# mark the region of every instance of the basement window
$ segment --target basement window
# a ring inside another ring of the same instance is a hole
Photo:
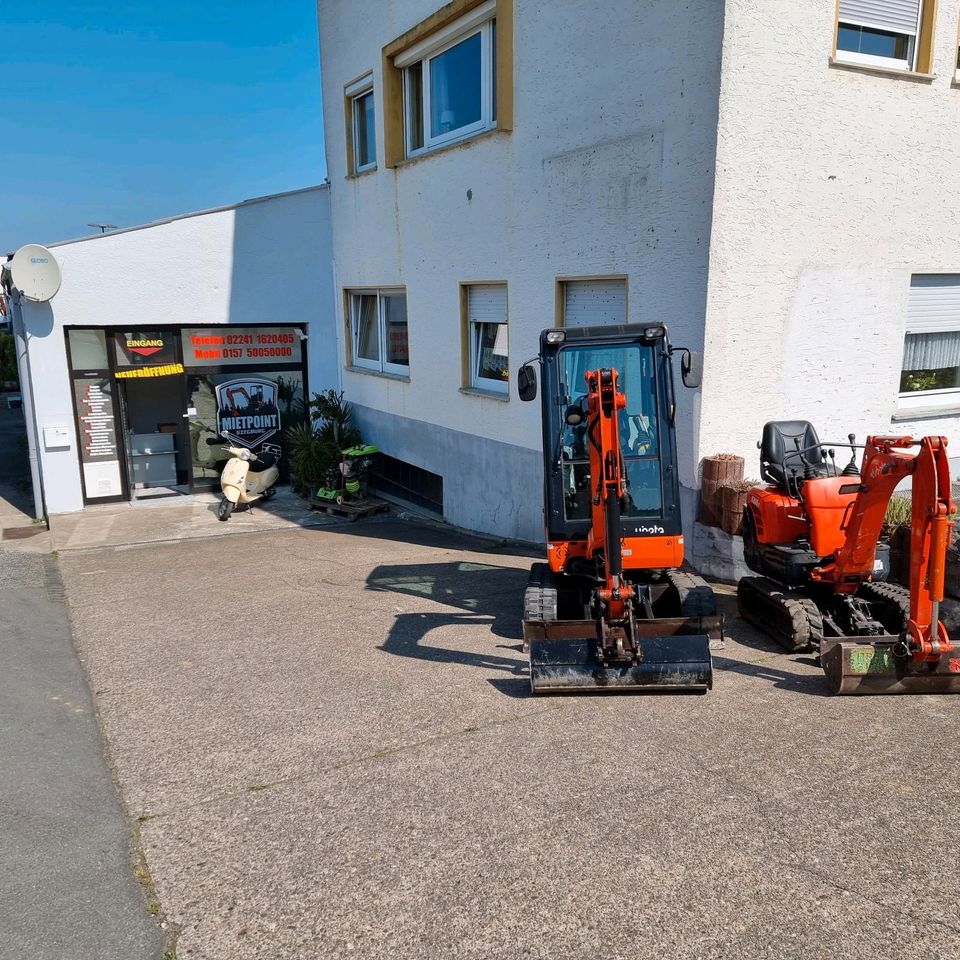
[[[468,15],[452,23],[394,58],[394,66],[403,71],[403,96],[406,156],[413,156],[496,128],[496,2],[490,0],[473,9]]]
[[[915,275],[911,282],[900,384],[899,409],[960,405],[960,275]]]
[[[836,40],[836,59],[841,62],[909,71],[926,71],[930,69],[930,42],[933,26],[933,14],[934,0],[839,0]]]
[[[381,452],[376,457],[374,463],[375,486],[377,493],[394,498],[429,511],[443,517],[443,477],[410,463]]]

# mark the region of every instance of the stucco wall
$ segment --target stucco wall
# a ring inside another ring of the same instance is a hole
[[[848,433],[943,433],[960,455],[960,431],[955,413],[895,419],[911,273],[960,271],[960,90],[951,86],[957,54],[957,3],[939,3],[933,81],[928,83],[831,67],[835,1],[728,0],[724,43],[700,449],[701,457],[726,450],[747,457],[747,476],[758,476],[757,442],[766,419],[810,418],[824,439],[844,439]]]
[[[48,514],[82,509],[82,496],[63,327],[74,325],[130,325],[148,329],[153,324],[212,325],[222,323],[263,324],[308,324],[309,383],[312,391],[338,384],[333,307],[328,188],[317,187],[134,229],[51,246],[61,266],[64,281],[54,300],[44,304],[23,302],[23,316],[27,331],[40,445],[39,452]],[[42,441],[43,427],[69,426],[71,449],[45,450]]]
[[[459,283],[478,279],[509,282],[510,373],[536,352],[539,331],[555,323],[555,286],[557,277],[627,274],[629,321],[667,321],[677,342],[699,347],[703,334],[723,6],[712,0],[515,3],[514,128],[390,169],[384,169],[381,47],[439,8],[438,0],[370,0],[361,12],[349,0],[324,0],[318,5],[328,166],[331,185],[337,286],[406,285],[410,328],[410,383],[346,371],[342,377],[348,398],[358,405],[469,435],[473,439],[540,451],[539,404],[521,404],[512,392],[508,403],[461,393]],[[528,458],[508,457],[498,464],[511,502],[494,516],[475,499],[456,505],[457,523],[491,532],[543,539],[540,470],[531,478]],[[343,110],[343,85],[370,69],[374,70],[379,170],[347,180]],[[681,390],[679,424],[682,483],[695,483],[695,396]],[[372,440],[393,455],[425,467],[422,449],[384,426]],[[460,487],[477,462],[452,459],[441,465],[448,489]]]

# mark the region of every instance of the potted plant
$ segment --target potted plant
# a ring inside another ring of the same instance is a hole
[[[891,579],[904,585],[909,585],[910,567],[910,540],[912,509],[911,497],[894,495],[888,503],[883,526],[882,535],[888,540],[890,547]]]
[[[344,449],[361,445],[362,439],[360,433],[351,423],[352,415],[349,404],[343,400],[343,393],[332,390],[320,393],[315,393],[307,406],[310,414],[310,423],[301,423],[287,428],[283,435],[290,446],[290,459],[293,488],[302,495],[311,496],[325,482],[329,474],[336,469]]]
[[[737,536],[741,534],[743,514],[746,506],[747,493],[751,487],[757,485],[759,481],[751,479],[731,481],[719,489],[719,497],[721,528],[730,535]]]

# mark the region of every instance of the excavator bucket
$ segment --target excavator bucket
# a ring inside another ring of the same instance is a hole
[[[523,623],[525,643],[529,645],[531,689],[533,693],[552,692],[625,692],[629,690],[679,690],[704,692],[712,687],[711,639],[722,639],[722,619],[717,617],[641,620],[635,623],[635,640],[640,650],[636,658],[601,661],[597,623],[592,620],[527,620]]]
[[[960,650],[944,655],[934,662],[919,663],[912,659],[893,656],[893,648],[900,638],[890,635],[863,639],[825,640],[821,648],[820,661],[832,693],[844,695],[909,694],[939,694],[960,693]]]

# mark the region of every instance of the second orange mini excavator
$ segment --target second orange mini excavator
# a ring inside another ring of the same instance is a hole
[[[838,694],[919,693],[960,693],[960,653],[939,618],[944,594],[945,557],[954,520],[945,437],[868,436],[861,466],[857,468],[855,438],[850,434],[851,461],[838,472],[834,451],[825,449],[811,424],[805,421],[767,422],[761,443],[761,474],[767,485],[748,490],[743,533],[746,565],[762,576],[742,578],[737,588],[740,613],[792,652],[817,652],[831,691]],[[889,546],[880,540],[887,505],[898,483],[909,478],[912,486],[912,511],[909,589],[888,582]]]

